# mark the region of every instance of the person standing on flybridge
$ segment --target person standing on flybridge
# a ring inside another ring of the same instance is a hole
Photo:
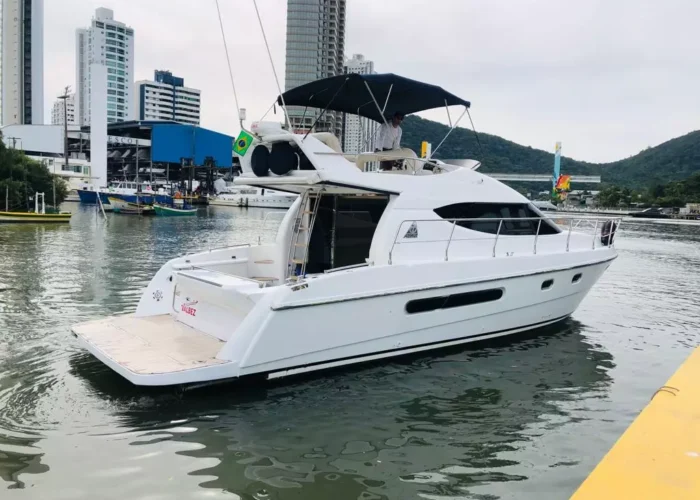
[[[376,151],[385,151],[397,149],[400,149],[400,144],[402,133],[400,125],[404,118],[404,114],[402,112],[396,111],[393,116],[391,122],[382,124],[379,129],[379,136]],[[382,161],[380,164],[380,170],[391,170],[393,162],[391,161]]]

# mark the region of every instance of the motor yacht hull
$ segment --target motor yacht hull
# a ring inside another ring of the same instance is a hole
[[[518,259],[496,259],[410,265],[410,274],[405,265],[362,268],[324,275],[301,284],[255,289],[245,302],[234,284],[202,270],[193,275],[179,258],[163,267],[148,287],[134,316],[127,317],[130,326],[114,325],[115,317],[75,326],[73,330],[83,346],[101,361],[136,385],[167,385],[197,383],[262,374],[274,378],[442,348],[524,332],[560,321],[570,316],[615,257],[614,249],[565,256],[543,256],[535,266],[517,273]],[[220,259],[215,252],[186,257],[191,262]],[[209,349],[200,352],[190,346],[209,341]],[[160,335],[152,335],[154,321],[160,324]]]

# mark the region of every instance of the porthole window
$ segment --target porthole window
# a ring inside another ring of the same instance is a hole
[[[548,279],[550,280],[546,280],[542,283],[541,288],[542,290],[546,290],[550,289],[553,285],[554,284],[554,280],[552,279]]]
[[[572,279],[572,284],[576,284],[580,282],[582,277],[582,273],[576,273]]]

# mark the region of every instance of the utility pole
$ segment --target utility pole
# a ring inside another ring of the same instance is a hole
[[[65,170],[68,171],[69,170],[68,155],[68,133],[67,110],[67,100],[69,96],[70,86],[66,86],[64,90],[64,94],[57,98],[63,100],[63,104],[64,110],[63,109],[64,121],[64,152]]]

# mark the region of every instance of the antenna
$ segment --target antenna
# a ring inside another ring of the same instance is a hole
[[[278,78],[265,32],[261,19],[256,0],[252,0],[254,5],[262,33],[270,61],[275,79],[280,97],[282,101],[282,105],[289,130],[292,132],[292,128],[290,120],[289,115]]]

